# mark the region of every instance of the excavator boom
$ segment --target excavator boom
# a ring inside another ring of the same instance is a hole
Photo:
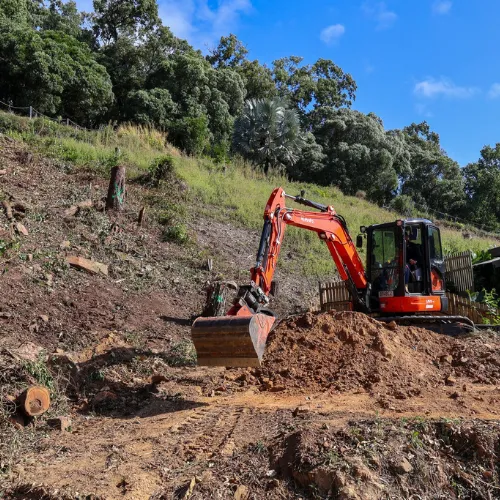
[[[267,310],[274,276],[282,243],[287,226],[291,225],[315,232],[325,242],[342,279],[347,282],[353,296],[363,305],[362,299],[367,283],[363,265],[354,244],[349,235],[345,221],[331,206],[326,206],[305,199],[301,196],[291,196],[286,194],[282,188],[276,188],[269,198],[264,213],[264,224],[255,265],[251,270],[251,285],[241,286],[235,303],[225,316],[208,318],[200,316],[192,325],[192,337],[197,353],[199,366],[247,367],[260,366],[267,338],[276,321],[274,314]],[[287,208],[285,202],[287,197],[300,204],[313,208],[319,211],[305,211]]]

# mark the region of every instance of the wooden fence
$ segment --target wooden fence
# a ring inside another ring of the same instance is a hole
[[[485,319],[495,315],[500,316],[500,311],[490,310],[487,305],[478,302],[474,302],[467,298],[462,297],[450,292],[446,292],[449,301],[449,305],[447,313],[448,315],[459,316],[463,316],[467,317],[477,324],[481,324],[485,323]]]
[[[321,311],[325,312],[334,309],[338,311],[343,311],[352,310],[352,306],[351,295],[343,281],[333,281],[331,282],[319,283],[320,303]],[[446,315],[461,316],[467,317],[477,324],[483,324],[487,318],[496,313],[490,310],[485,304],[474,302],[467,298],[462,297],[450,292],[445,292],[450,304]],[[496,311],[497,315],[500,315],[500,311]]]
[[[472,256],[470,251],[452,254],[445,257],[445,273],[447,288],[453,291],[453,292],[462,293],[469,291],[474,291],[474,281],[472,263]]]

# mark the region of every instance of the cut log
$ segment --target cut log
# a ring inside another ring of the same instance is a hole
[[[93,204],[92,200],[90,199],[88,199],[78,203],[76,205],[79,209],[92,208]]]
[[[69,256],[65,258],[69,265],[86,271],[92,274],[102,274],[106,276],[108,275],[108,266],[104,264],[87,259],[82,257],[74,256]]]
[[[27,389],[18,397],[17,402],[20,409],[28,416],[39,416],[46,412],[50,406],[50,395],[48,389],[42,386],[32,386]]]
[[[138,219],[138,226],[142,226],[143,222],[144,222],[146,207],[142,207],[139,212]]]
[[[112,168],[106,203],[106,210],[115,210],[120,211],[124,209],[125,189],[126,170],[124,166],[116,166]]]

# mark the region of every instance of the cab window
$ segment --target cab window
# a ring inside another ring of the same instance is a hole
[[[383,290],[394,290],[398,287],[399,281],[399,274],[398,270],[399,264],[399,247],[395,229],[390,228],[388,229],[378,229],[373,231],[372,235],[370,260],[371,276],[372,282],[374,289]]]
[[[428,226],[428,230],[429,248],[430,257],[431,261],[442,261],[443,259],[442,249],[439,230],[436,228]]]

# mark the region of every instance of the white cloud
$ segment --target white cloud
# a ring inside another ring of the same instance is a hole
[[[345,32],[345,27],[340,24],[334,24],[336,25],[331,25],[323,29],[320,34],[320,37],[323,42],[327,44],[331,44],[338,41]]]
[[[218,39],[223,35],[227,35],[237,27],[240,17],[251,12],[252,8],[251,0],[218,0],[217,5],[212,7],[207,0],[159,0],[159,10],[163,23],[171,28],[176,36],[187,39],[197,48],[209,48],[217,43]]]
[[[433,3],[432,8],[434,14],[442,15],[444,14],[448,14],[450,11],[452,7],[452,1],[448,0],[438,0]]]
[[[390,28],[396,21],[398,17],[396,13],[388,9],[385,2],[376,2],[370,1],[363,4],[362,9],[367,16],[375,20],[377,24],[376,26],[377,30],[382,30]]]
[[[442,96],[453,98],[467,98],[472,96],[478,92],[478,89],[473,87],[464,87],[458,86],[449,80],[444,78],[437,80],[433,78],[429,78],[417,83],[414,88],[414,93],[419,96],[427,98],[430,98]]]
[[[495,99],[500,97],[500,83],[494,83],[490,88],[490,89],[488,93],[488,97],[492,99]]]

